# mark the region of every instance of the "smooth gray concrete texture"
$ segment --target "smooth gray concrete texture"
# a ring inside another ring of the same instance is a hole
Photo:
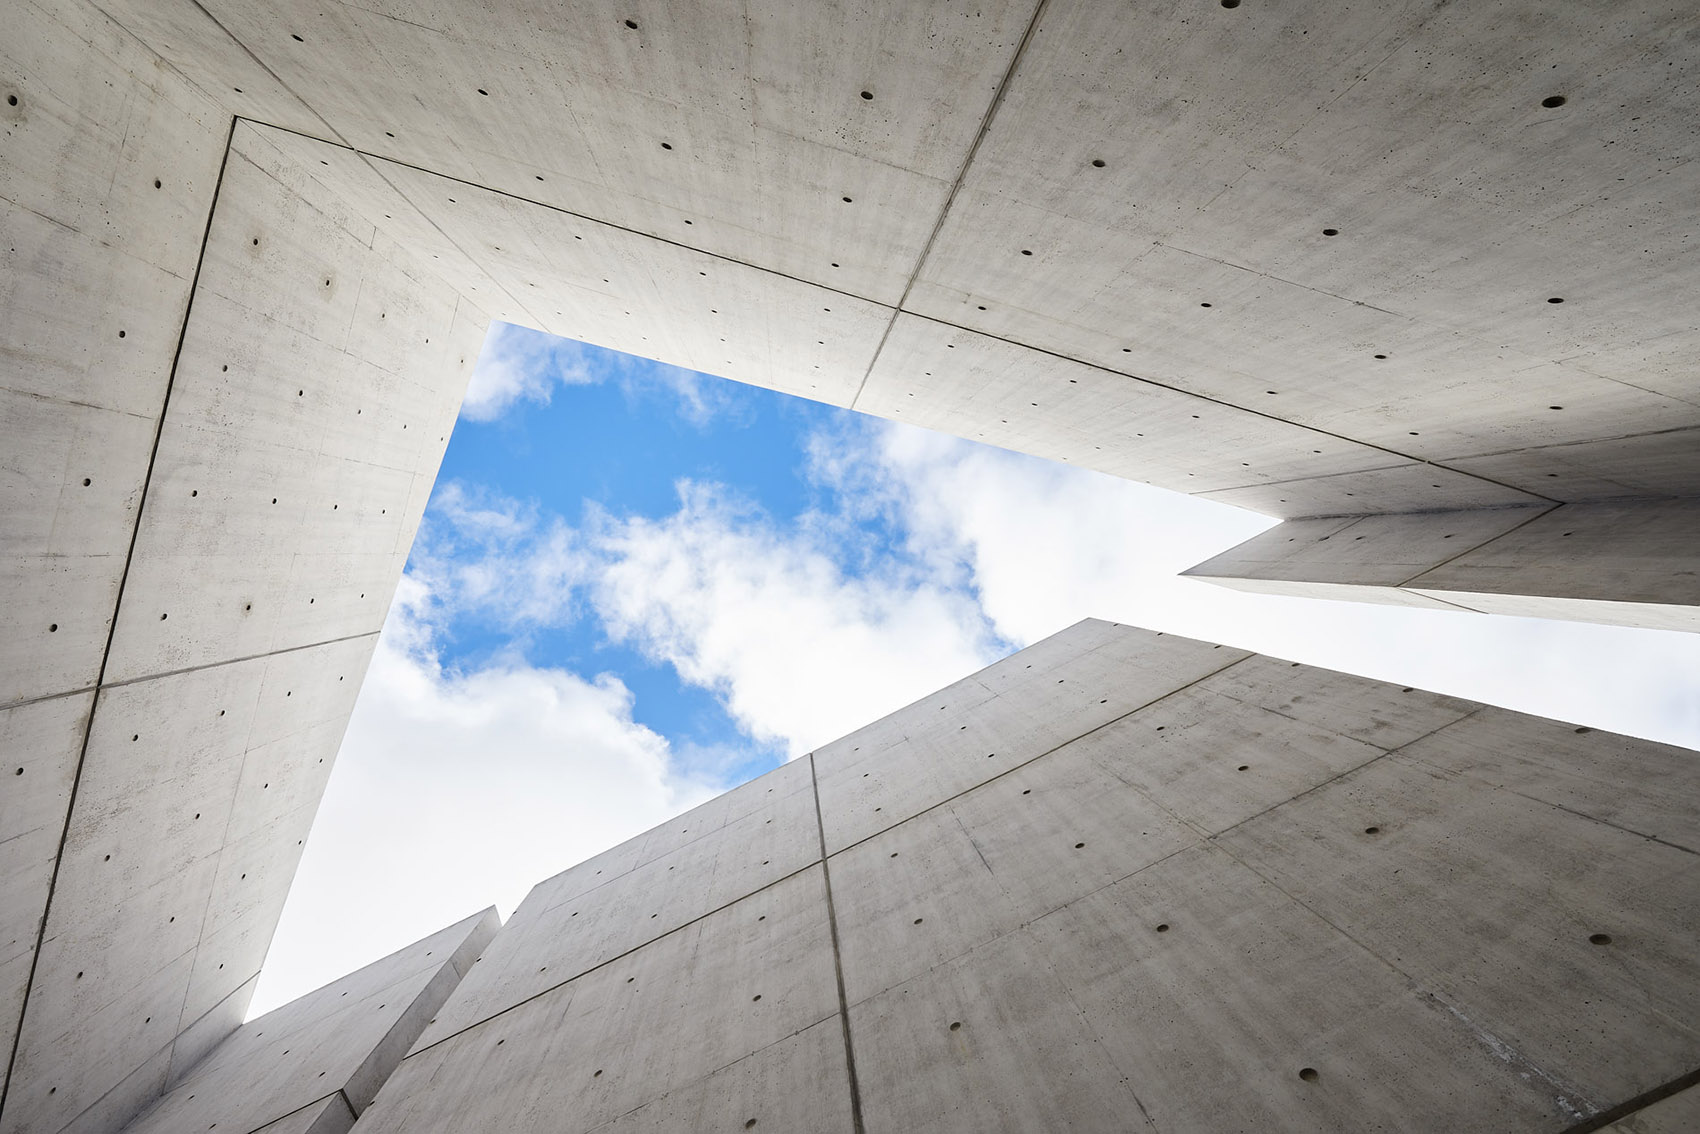
[[[423,1035],[421,1043],[430,1044],[455,1034],[513,1004],[559,986],[658,937],[697,922],[709,913],[799,872],[820,861],[819,833],[813,793],[803,765],[792,765],[804,774],[777,778],[793,790],[766,796],[773,802],[695,838],[695,823],[712,821],[712,804],[688,813],[653,832],[660,838],[676,837],[675,832],[693,832],[689,842],[621,873],[611,873],[594,888],[528,903],[515,912],[516,933],[500,935],[467,982]]]
[[[1392,758],[1331,783],[1222,837],[1221,845],[1265,878],[1426,991],[1458,1019],[1532,1069],[1583,1118],[1681,1077],[1700,1065],[1694,942],[1700,921],[1691,893],[1694,853],[1505,791],[1489,791]]]
[[[1679,124],[1695,99],[1688,23],[1657,5],[1576,8],[1555,22],[1534,5],[1439,15],[1416,1],[1345,16],[1322,3],[1201,13],[1177,4],[1135,18],[1082,0],[918,12],[901,5],[724,11],[712,3],[629,14],[539,5],[260,5],[224,0],[196,30],[187,12],[120,18],[209,93],[243,85],[226,35],[282,82],[240,110],[367,155],[355,180],[380,179],[412,202],[410,215],[351,192],[396,239],[455,245],[436,265],[463,287],[495,288],[548,329],[735,377],[961,433],[1295,518],[1695,492],[1700,392],[1680,358],[1698,332],[1680,296],[1691,288],[1695,192],[1669,178],[1694,144]],[[1015,376],[987,391],[978,379],[1002,366]],[[1571,56],[1582,41],[1601,68],[1580,69]],[[736,265],[773,279],[746,286]],[[840,292],[830,304],[803,283]]]
[[[1700,1071],[1700,965],[1692,951],[1700,909],[1692,865],[1700,827],[1694,753],[1090,619],[536,887],[359,1121],[358,1131],[819,1129],[906,1130],[1589,1130],[1637,1117]],[[970,733],[951,705],[1019,733],[1023,708],[1066,736],[1005,767],[979,751],[980,770],[959,788],[835,850],[828,835],[865,801],[828,789],[834,770],[897,777],[916,764],[955,762],[952,737]],[[685,856],[721,863],[729,846],[766,853],[743,824],[816,807],[813,855],[775,879],[742,870],[736,899],[710,895]],[[1057,696],[1058,683],[1135,691],[1108,722]],[[669,887],[695,892],[696,917],[676,926],[652,915]],[[624,953],[596,952],[618,918],[630,925]],[[578,929],[599,901],[604,927]]]
[[[748,1098],[750,1109],[734,1128],[755,1117],[763,1129],[849,1129],[849,1101],[823,873],[818,863],[683,926],[408,1055],[356,1127],[367,1132],[545,1128],[564,1132],[597,1130],[650,1104],[652,1120],[633,1115],[611,1129],[695,1129],[692,1117]],[[633,905],[627,916],[647,923],[645,907]],[[570,942],[560,942],[556,955],[571,959]]]
[[[487,323],[487,315],[355,213],[320,182],[92,5],[22,2],[9,8],[0,58],[6,155],[0,166],[0,215],[7,230],[0,407],[8,443],[0,474],[0,609],[0,707],[9,781],[0,811],[6,947],[0,959],[0,1131],[112,1131],[239,1025]]]
[[[226,116],[93,7],[21,2],[8,5],[0,62],[5,160],[0,162],[0,258],[0,426],[7,440],[0,468],[0,576],[9,600],[0,604],[0,705],[94,686],[102,657],[228,128]]]
[[[819,750],[816,754],[825,842],[832,854],[891,827],[1251,655],[1246,652],[1137,629],[1110,626],[1113,636],[1060,661],[1026,661],[1026,650]]]
[[[20,1123],[29,1114],[74,1116],[113,1086],[130,1053],[168,1052],[160,1074],[169,1073],[174,1039],[203,1016],[221,1007],[226,1032],[240,1023],[247,1001],[229,998],[258,972],[372,646],[370,636],[107,688],[91,729],[76,798],[60,852],[53,896],[21,1035],[5,1121]]]
[[[1288,520],[1184,573],[1241,589],[1313,597],[1347,597],[1399,605],[1423,605],[1664,629],[1700,630],[1700,502],[1690,499],[1656,499],[1421,514]]]
[[[487,271],[517,293],[543,329],[646,357],[840,405],[850,405],[891,314],[887,308],[831,289],[520,200],[434,174],[380,161],[373,164],[457,245],[475,250]]]
[[[167,1095],[125,1128],[128,1134],[161,1134],[218,1128],[249,1132],[272,1129],[274,1119],[304,1131],[343,1129],[365,1108],[417,1038],[419,1032],[496,933],[499,923],[493,908],[462,921],[242,1026],[178,1079]],[[342,1127],[335,1126],[341,1109],[351,1112]]]
[[[9,1037],[22,1010],[63,826],[93,694],[81,693],[0,709],[0,775],[10,777],[0,795],[0,829],[7,837],[0,841],[0,988],[0,1020],[8,1021],[0,1035]],[[0,1069],[0,1085],[5,1082],[5,1071]]]

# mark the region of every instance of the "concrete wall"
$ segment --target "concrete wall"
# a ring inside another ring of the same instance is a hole
[[[114,1130],[239,1019],[488,317],[504,319],[1294,518],[1451,512],[1485,535],[1455,562],[1400,549],[1383,563],[1328,548],[1250,585],[1323,582],[1404,601],[1689,626],[1693,577],[1680,574],[1700,480],[1696,228],[1697,19],[1687,8],[1621,3],[1150,5],[1129,10],[1082,0],[1000,0],[979,4],[594,4],[282,0],[14,0],[0,47],[0,257],[0,741],[10,773],[0,807],[0,1131]],[[1582,544],[1532,541],[1581,504],[1599,521]],[[1522,529],[1491,532],[1508,511],[1557,505]],[[1386,521],[1393,543],[1440,521]]]
[[[7,783],[0,805],[0,1065],[5,1069],[0,1131],[113,1130],[240,1022],[488,320],[247,126],[240,124],[90,4],[11,5],[0,53],[7,149],[0,176],[7,265],[0,330],[0,415],[7,441],[0,484],[0,741]]]
[[[1332,517],[1286,521],[1184,573],[1243,590],[1683,630],[1700,630],[1700,500],[1658,499],[1364,517]]]
[[[1698,155],[1689,123],[1700,110],[1700,17],[1687,7],[1650,3],[1448,5],[1421,0],[1349,8],[1333,2],[1107,5],[1090,0],[1000,0],[968,7],[890,3],[776,4],[351,3],[345,0],[114,0],[113,15],[223,106],[339,149],[337,191],[493,313],[591,342],[1292,518],[1700,496],[1700,329],[1689,298],[1699,284],[1700,187],[1676,172]],[[1694,602],[1632,556],[1617,566],[1664,606]],[[1586,607],[1542,603],[1551,617],[1587,617]],[[1589,599],[1573,577],[1552,597]]]
[[[467,1130],[660,1131],[763,1129],[827,1131],[1597,1129],[1700,1076],[1700,962],[1691,948],[1700,918],[1693,848],[1700,846],[1700,769],[1692,753],[1146,631],[1087,621],[535,887],[360,1120],[358,1134]]]
[[[500,925],[493,908],[462,921],[244,1025],[191,1067],[162,1099],[125,1128],[126,1134],[164,1134],[221,1129],[243,1132],[299,1130],[306,1134],[332,1134],[348,1129],[402,1059],[432,1015],[469,971]]]

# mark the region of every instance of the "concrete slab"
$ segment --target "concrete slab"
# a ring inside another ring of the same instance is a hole
[[[589,1131],[823,1022],[836,1025],[837,1002],[822,877],[816,866],[510,1009],[409,1055],[361,1119],[364,1132],[505,1129],[546,1114],[548,1124],[563,1131]],[[822,1091],[825,1102],[804,1104],[808,1113],[822,1113],[844,1094],[843,1079],[782,1083],[785,1095]],[[778,1114],[800,1103],[762,1097],[752,1102]],[[740,1090],[738,1076],[727,1076],[728,1091]]]
[[[1153,1130],[1202,1131],[1227,1129],[1324,1130],[1394,1129],[1422,1127],[1562,1130],[1579,1118],[1576,1100],[1532,1070],[1516,1052],[1493,1044],[1360,944],[1216,847],[1187,850],[1053,913],[1025,931],[1078,1011],[1077,1038],[1095,1037],[1139,1101],[1141,1117]],[[981,1016],[976,1004],[960,1010]]]
[[[241,1027],[178,1080],[171,1092],[124,1129],[130,1134],[212,1129],[220,1126],[253,1131],[269,1129],[271,1120],[286,1118],[314,1134],[336,1121],[314,1106],[329,1099],[359,1114],[399,1062],[425,1023],[494,935],[499,923],[492,909],[464,920]]]
[[[85,692],[0,710],[0,775],[12,777],[0,802],[0,830],[8,835],[0,844],[0,909],[6,912],[0,927],[0,1023],[0,1050],[11,1050],[24,1001],[54,867],[58,854],[93,695]],[[0,1070],[0,1087],[5,1083],[5,1072]]]
[[[1099,728],[1190,683],[1249,656],[1242,651],[1141,630],[1117,630],[1113,644],[1082,653],[1065,663],[1031,670],[1010,658],[996,668],[1020,676],[1000,679],[1001,692],[988,698],[986,688],[965,682],[905,709],[815,753],[827,850],[832,854]],[[1093,641],[1108,624],[1086,621],[1052,638],[1060,646],[1081,637]]]
[[[423,1044],[435,1043],[524,1000],[549,990],[739,901],[756,902],[764,890],[799,875],[820,859],[819,827],[812,786],[793,773],[782,780],[795,788],[736,820],[576,894],[552,890],[551,897],[515,914],[515,932],[502,934],[422,1037]],[[656,831],[665,837],[690,822],[689,813]],[[745,794],[766,776],[740,789]]]
[[[1089,741],[1078,741],[838,853],[829,860],[847,998],[853,1005],[1033,920],[1083,894],[1143,868],[1199,840],[1200,836],[1157,804],[1098,765]]]
[[[1700,851],[1700,806],[1687,789],[1697,758],[1693,751],[1486,706],[1399,749],[1401,758],[1443,775],[1552,805],[1660,842]]]
[[[1220,838],[1218,843],[1265,879],[1368,949],[1492,1043],[1501,1044],[1562,1091],[1581,1117],[1608,1109],[1684,1074],[1700,1062],[1700,1035],[1693,1026],[1700,979],[1691,947],[1697,914],[1690,890],[1692,855],[1568,810],[1431,771],[1426,765],[1391,756],[1249,821]]]
[[[848,1081],[845,1075],[841,1021],[834,1016],[773,1044],[594,1129],[596,1134],[677,1134],[714,1129],[731,1130],[765,1128],[846,1133],[854,1130]]]

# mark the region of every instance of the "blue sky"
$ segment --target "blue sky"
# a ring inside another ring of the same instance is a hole
[[[340,754],[253,1004],[262,1012],[491,903],[507,915],[532,885],[735,784],[848,732],[1088,615],[1131,623],[1643,737],[1700,748],[1700,636],[1246,594],[1176,577],[1177,572],[1257,533],[1274,521],[1237,509],[880,420],[497,323],[492,327]]]

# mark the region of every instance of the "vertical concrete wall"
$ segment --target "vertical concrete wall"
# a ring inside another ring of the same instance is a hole
[[[6,153],[0,168],[0,221],[6,228],[0,344],[0,421],[8,442],[0,469],[0,745],[7,779],[0,800],[0,1131],[112,1130],[239,1024],[488,320],[486,315],[365,222],[319,181],[216,105],[91,4],[12,5],[0,54]]]
[[[477,914],[241,1026],[191,1068],[163,1098],[124,1129],[127,1134],[171,1134],[219,1129],[242,1132],[299,1130],[307,1134],[336,1134],[349,1128],[495,934],[499,922],[493,909]]]
[[[481,1129],[570,1131],[835,1130],[843,1131],[1597,1129],[1700,1075],[1699,883],[1700,769],[1691,753],[1191,641],[1089,620],[536,887],[359,1121],[359,1134]]]

